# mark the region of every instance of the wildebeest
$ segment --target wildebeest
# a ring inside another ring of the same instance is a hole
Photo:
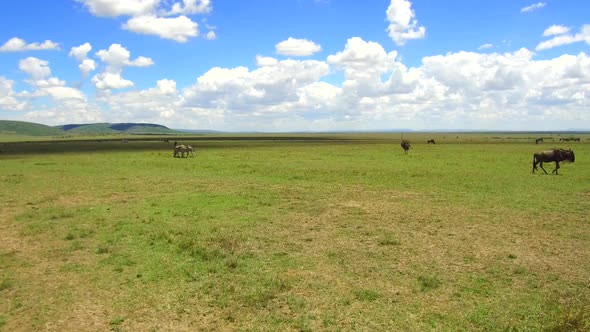
[[[411,146],[409,140],[403,138],[400,144],[403,149],[405,153],[406,155]]]
[[[178,157],[179,153],[181,158],[185,158],[185,153],[187,158],[189,155],[189,154],[194,157],[193,149],[192,146],[188,145],[176,145],[174,148],[174,153],[173,155],[174,157]]]
[[[573,141],[580,142],[580,138],[572,137],[568,137],[570,138],[560,138],[559,141]]]
[[[436,144],[434,139],[428,139],[427,142],[427,144]]]
[[[536,144],[543,143],[543,141],[544,143],[543,138],[537,138],[535,141]]]
[[[559,162],[566,161],[575,162],[575,154],[571,149],[567,150],[563,149],[553,149],[534,153],[533,160],[533,167],[532,172],[534,173],[537,168],[537,163],[546,174],[547,174],[546,170],[542,167],[544,162],[555,162],[556,166],[552,173],[558,174]]]

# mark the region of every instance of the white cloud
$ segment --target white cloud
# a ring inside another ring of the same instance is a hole
[[[201,14],[210,13],[212,10],[212,5],[210,0],[183,0],[183,4],[179,3],[174,3],[171,9],[166,15],[186,15]]]
[[[157,82],[155,87],[143,90],[135,91],[128,91],[116,94],[105,94],[98,99],[103,103],[108,104],[112,114],[111,122],[125,122],[131,119],[135,119],[132,121],[158,123],[167,123],[172,116],[182,121],[183,116],[182,112],[178,112],[181,100],[178,92],[176,88],[176,82],[168,79],[162,79]]]
[[[213,30],[210,31],[209,30],[205,36],[206,39],[209,40],[215,40],[217,36],[216,35],[215,31],[211,31]]]
[[[92,47],[90,43],[87,42],[77,47],[72,47],[69,53],[69,56],[73,57],[80,62],[81,62],[86,59],[87,59],[87,55],[92,49]]]
[[[33,93],[22,95],[26,97],[34,97],[47,96],[51,97],[53,101],[76,99],[85,100],[84,94],[79,90],[75,88],[65,86],[65,82],[55,77],[51,77],[51,70],[47,61],[32,57],[20,60],[19,69],[29,74],[31,79],[27,80],[28,83],[36,89]]]
[[[590,25],[584,25],[581,29],[579,33],[573,34],[568,34],[566,33],[560,34],[546,41],[541,42],[536,46],[536,50],[539,51],[549,49],[556,47],[584,41],[590,45]],[[553,26],[544,31],[550,30]],[[555,31],[556,29],[552,29]]]
[[[101,111],[97,106],[88,103],[84,100],[78,99],[63,99],[57,101],[51,106],[43,106],[32,111],[28,112],[23,115],[23,119],[26,121],[42,123],[50,125],[59,125],[75,123],[87,123],[106,122]]]
[[[346,79],[359,79],[368,78],[375,79],[388,70],[393,68],[397,52],[393,51],[388,54],[379,43],[373,42],[368,42],[358,37],[353,37],[348,40],[344,50],[334,55],[328,55],[327,62],[337,67],[345,69],[345,75]]]
[[[138,67],[148,67],[154,64],[153,60],[150,58],[140,56],[134,60],[130,61],[127,61],[125,64],[129,66]]]
[[[252,71],[245,67],[227,68],[213,68],[198,78],[196,83],[191,87],[183,89],[184,107],[209,108],[222,108],[228,111],[238,113],[253,111],[259,114],[270,112],[274,113],[281,109],[283,104],[293,104],[299,100],[298,89],[318,81],[323,76],[329,72],[328,65],[324,62],[313,60],[300,61],[296,60],[285,60],[279,61],[272,58],[258,56],[257,61],[260,67]]]
[[[43,50],[55,50],[59,49],[59,44],[51,41],[52,40],[46,40],[42,43],[32,43],[28,44],[22,39],[15,37],[13,37],[4,44],[5,45],[0,46],[0,52],[18,52],[22,51]]]
[[[17,95],[13,89],[14,85],[14,81],[8,79],[4,77],[0,76],[0,110],[17,111],[23,110],[27,107],[27,103],[19,100],[17,97]]]
[[[49,62],[44,60],[39,59],[34,57],[29,57],[19,61],[19,69],[29,74],[33,80],[33,81],[37,81],[42,80],[51,75],[51,70],[49,66]]]
[[[312,41],[305,39],[298,39],[290,37],[288,39],[279,43],[275,45],[276,52],[281,55],[302,56],[308,56],[321,51],[321,46],[317,44]]]
[[[78,66],[81,72],[83,73],[84,77],[88,76],[88,74],[96,69],[96,63],[94,60],[90,59],[84,59]]]
[[[79,62],[80,62],[79,66],[78,66],[84,77],[88,76],[88,74],[96,69],[96,64],[94,60],[88,59],[87,54],[91,51],[92,47],[90,43],[86,43],[81,45],[77,47],[72,47],[69,53],[69,57],[73,57]]]
[[[91,13],[97,16],[110,17],[115,17],[125,15],[133,16],[145,14],[155,11],[161,0],[126,0],[122,1],[118,0],[76,0],[85,5]]]
[[[49,86],[44,89],[49,95],[55,99],[80,99],[84,100],[85,98],[84,94],[79,90],[74,88],[62,86]]]
[[[540,9],[546,6],[546,3],[542,2],[537,2],[539,3],[532,4],[528,6],[521,8],[521,12],[530,12],[535,10]]]
[[[485,44],[484,44],[479,47],[478,46],[478,50],[480,50],[489,49],[493,47],[493,44],[487,43]]]
[[[195,37],[199,35],[198,24],[187,17],[183,15],[173,18],[164,18],[150,15],[133,17],[123,25],[123,28],[141,34],[156,35],[164,39],[169,39],[183,43],[187,41],[191,37]]]
[[[404,45],[407,40],[416,39],[421,39],[425,37],[426,30],[423,26],[419,26],[418,22],[415,18],[415,14],[411,7],[412,3],[407,0],[392,0],[386,12],[388,20],[390,24],[387,30],[390,36],[397,45]]]
[[[108,50],[99,50],[96,54],[106,65],[104,72],[96,75],[92,78],[92,81],[98,89],[104,90],[115,89],[121,89],[130,87],[134,85],[134,83],[123,78],[121,74],[123,70],[126,66],[145,67],[153,65],[153,61],[149,58],[141,56],[133,60],[130,60],[130,52],[124,47],[119,44],[112,44]]]
[[[160,38],[173,40],[182,43],[186,42],[189,38],[199,36],[198,24],[186,15],[209,14],[212,10],[211,0],[185,0],[179,1],[165,0],[127,0],[123,1],[115,0],[76,0],[83,4],[91,13],[97,16],[110,17],[129,16],[130,18],[121,27],[134,33],[159,36]],[[204,37],[210,40],[216,38],[215,32],[209,31]]]
[[[105,90],[116,89],[122,89],[131,87],[135,84],[130,81],[123,78],[120,73],[113,73],[106,72],[95,75],[92,79],[92,81],[95,85],[97,89]]]
[[[563,26],[559,25],[552,25],[544,31],[543,36],[548,37],[546,36],[550,36],[564,34],[570,31],[570,28],[568,27]]]

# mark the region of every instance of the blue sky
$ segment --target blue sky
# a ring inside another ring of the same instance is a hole
[[[196,0],[37,0],[29,1],[5,1],[0,16],[4,28],[0,32],[0,118],[50,124],[109,122],[152,122],[175,128],[206,129],[235,131],[376,130],[395,128],[425,129],[522,130],[558,130],[590,127],[590,2],[580,0],[542,1],[377,0],[365,1],[321,0],[263,0],[241,1]]]

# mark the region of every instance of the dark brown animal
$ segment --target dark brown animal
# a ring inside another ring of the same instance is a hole
[[[575,154],[571,149],[567,150],[563,149],[554,149],[552,150],[548,150],[535,153],[533,157],[533,167],[532,172],[534,173],[537,168],[537,163],[547,175],[547,171],[543,168],[543,162],[555,162],[556,166],[552,173],[558,174],[559,162],[566,161],[575,162]]]
[[[543,143],[543,141],[544,143],[543,138],[537,138],[535,141],[536,144]]]
[[[400,144],[402,148],[403,149],[405,154],[407,154],[409,149],[411,148],[411,146],[409,140],[405,139],[403,139]]]
[[[428,139],[427,142],[427,144],[436,144],[434,139]]]

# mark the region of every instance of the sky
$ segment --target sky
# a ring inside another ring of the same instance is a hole
[[[0,12],[0,119],[56,125],[107,122],[157,123],[175,129],[278,132],[412,129],[417,130],[461,129],[466,130],[562,130],[590,128],[590,0],[506,0],[484,1],[462,0],[248,0],[4,0]]]

